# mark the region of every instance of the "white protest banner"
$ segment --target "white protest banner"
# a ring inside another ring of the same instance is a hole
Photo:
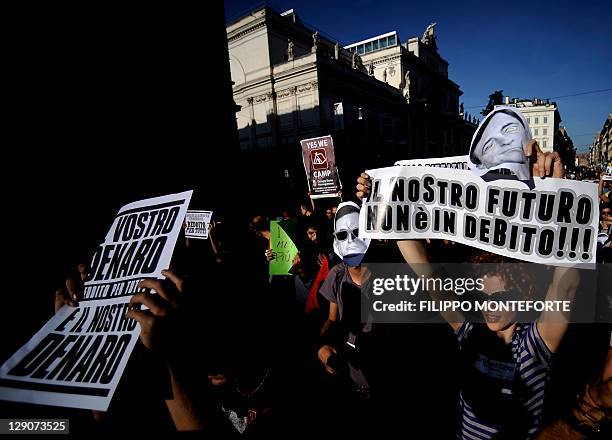
[[[188,210],[186,214],[185,221],[186,226],[185,231],[185,237],[199,239],[208,239],[208,229],[212,216],[212,211],[196,210]]]
[[[372,180],[372,192],[362,206],[360,213],[360,238],[390,239],[447,239],[504,256],[532,262],[554,265],[582,265],[595,263],[595,256],[598,221],[597,185],[571,180],[548,178],[535,178],[530,185],[519,180],[503,179],[486,182],[469,170],[438,168],[395,166],[367,171]]]
[[[191,197],[192,191],[181,193],[148,199],[128,204],[120,209],[106,237],[105,242],[98,246],[90,263],[90,273],[82,296],[86,299],[99,299],[136,294],[138,283],[145,278],[164,278],[160,272],[169,267],[172,255]]]
[[[0,398],[4,400],[106,411],[133,348],[139,336],[140,328],[135,321],[124,318],[129,302],[129,296],[105,300],[84,301],[77,307],[64,306],[22,347],[1,366],[0,373]]]
[[[12,401],[106,411],[140,333],[140,327],[136,321],[125,318],[131,296],[139,291],[138,284],[144,278],[163,278],[161,270],[168,268],[172,254],[192,192],[188,192],[144,200],[126,205],[118,213],[103,243],[97,248],[91,261],[91,269],[84,286],[83,297],[78,307],[63,306],[35,335],[0,367],[0,399]]]
[[[446,168],[457,169],[468,169],[468,155],[462,155],[460,156],[454,156],[438,158],[419,159],[407,160],[402,160],[395,162],[394,166],[422,166]]]

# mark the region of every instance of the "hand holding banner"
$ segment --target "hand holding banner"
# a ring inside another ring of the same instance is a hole
[[[169,267],[170,261],[192,192],[192,191],[144,200],[129,204],[120,209],[103,243],[97,248],[91,261],[89,277],[84,286],[83,298],[78,307],[64,306],[22,347],[0,367],[0,399],[4,400],[106,411],[140,333],[140,327],[136,321],[125,317],[132,294],[142,291],[138,284],[145,278],[164,278],[161,271]]]

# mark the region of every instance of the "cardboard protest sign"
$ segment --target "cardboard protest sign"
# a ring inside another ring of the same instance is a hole
[[[144,200],[126,205],[118,213],[104,241],[95,251],[90,263],[91,269],[84,287],[83,298],[78,307],[63,306],[33,337],[0,367],[0,399],[12,401],[106,411],[140,333],[140,327],[136,321],[125,318],[131,296],[140,290],[137,285],[143,278],[163,278],[161,270],[168,268],[172,254],[192,192],[188,192]]]
[[[208,228],[212,215],[212,211],[192,210],[188,210],[185,219],[186,226],[185,231],[185,237],[199,239],[208,239]]]
[[[295,237],[295,232],[297,229],[297,220],[288,220],[284,221],[270,221],[270,249],[275,254],[275,258],[269,262],[269,275],[290,275],[289,271],[293,265],[293,261],[298,250],[292,238]]]
[[[335,197],[342,188],[336,164],[332,137],[330,135],[321,137],[308,139],[300,141],[302,149],[303,162],[307,178],[311,198],[316,198]]]
[[[422,166],[446,168],[457,169],[468,169],[468,155],[463,155],[461,156],[454,156],[438,158],[418,159],[396,161],[394,165],[397,166]]]
[[[396,166],[366,171],[372,178],[372,192],[361,208],[359,237],[382,239],[447,239],[501,255],[531,262],[555,265],[580,265],[595,263],[596,238],[599,218],[596,185],[578,181],[549,178],[532,180],[532,186],[517,180],[502,179],[487,182],[475,176],[471,170],[439,168]]]

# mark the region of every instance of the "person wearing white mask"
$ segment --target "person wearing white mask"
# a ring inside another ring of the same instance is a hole
[[[369,394],[369,385],[357,360],[352,355],[358,352],[359,337],[371,331],[371,324],[361,324],[360,315],[361,285],[367,281],[367,271],[361,264],[371,240],[359,238],[359,206],[352,202],[343,202],[338,206],[334,221],[334,251],[343,261],[334,266],[319,291],[330,303],[329,316],[321,331],[321,346],[318,352],[318,356],[327,372],[333,375],[346,374],[350,379],[353,390],[360,399],[367,399]]]
[[[334,225],[334,243],[333,245],[335,253],[350,267],[358,267],[360,264],[370,244],[370,239],[361,239],[358,237],[359,227],[359,207],[353,202],[344,202],[339,205],[335,216]]]

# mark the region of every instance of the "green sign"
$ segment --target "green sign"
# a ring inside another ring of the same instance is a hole
[[[289,220],[285,221],[270,221],[270,247],[273,254],[275,254],[275,258],[270,261],[269,266],[269,275],[290,275],[289,271],[293,265],[293,261],[298,250],[291,237],[297,229],[297,220]]]

